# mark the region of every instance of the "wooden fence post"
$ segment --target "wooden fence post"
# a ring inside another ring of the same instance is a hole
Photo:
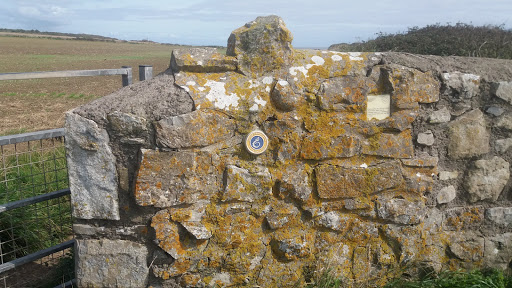
[[[153,67],[150,65],[139,65],[139,81],[143,81],[152,79]]]
[[[122,66],[122,68],[126,68],[127,70],[127,74],[123,74],[122,77],[122,83],[123,87],[126,86],[131,85],[132,83],[132,71],[131,66]]]

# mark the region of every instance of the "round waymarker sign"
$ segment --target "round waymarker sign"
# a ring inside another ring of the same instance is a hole
[[[257,130],[250,132],[247,136],[245,142],[245,146],[249,153],[256,155],[263,154],[261,153],[265,152],[268,147],[268,138],[263,132],[259,130]]]

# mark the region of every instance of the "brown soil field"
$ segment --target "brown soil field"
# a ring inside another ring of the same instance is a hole
[[[0,73],[98,69],[112,69],[130,65],[133,69],[133,82],[138,82],[138,65],[152,65],[154,77],[168,68],[172,50],[175,46],[153,43],[131,43],[105,42],[0,36]],[[99,76],[97,77],[80,77],[0,81],[0,135],[4,135],[62,127],[64,122],[64,112],[115,91],[122,87],[121,76]]]

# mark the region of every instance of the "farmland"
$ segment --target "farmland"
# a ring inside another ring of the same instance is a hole
[[[138,65],[153,65],[153,75],[157,75],[167,69],[173,46],[154,43],[130,43],[70,40],[3,36],[0,40],[0,73],[71,70],[98,69],[119,68],[123,66],[133,66],[133,81],[138,82]],[[121,76],[100,76],[96,77],[82,77],[0,81],[0,135],[4,135],[62,127],[64,123],[64,112],[78,106],[113,92],[122,87]]]

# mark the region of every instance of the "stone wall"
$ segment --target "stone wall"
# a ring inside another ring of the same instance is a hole
[[[135,84],[67,113],[66,135],[77,249],[77,278],[79,287],[226,287],[289,287],[306,283],[328,268],[348,286],[368,283],[378,287],[405,269],[435,270],[484,267],[510,268],[512,264],[512,182],[509,177],[512,151],[512,61],[386,53],[341,53],[332,51],[296,50],[291,45],[292,36],[279,16],[261,17],[235,30],[229,38],[226,56],[211,48],[173,50],[169,70],[151,80]],[[245,147],[245,135],[258,129],[268,135],[268,149],[260,155],[250,154]]]

